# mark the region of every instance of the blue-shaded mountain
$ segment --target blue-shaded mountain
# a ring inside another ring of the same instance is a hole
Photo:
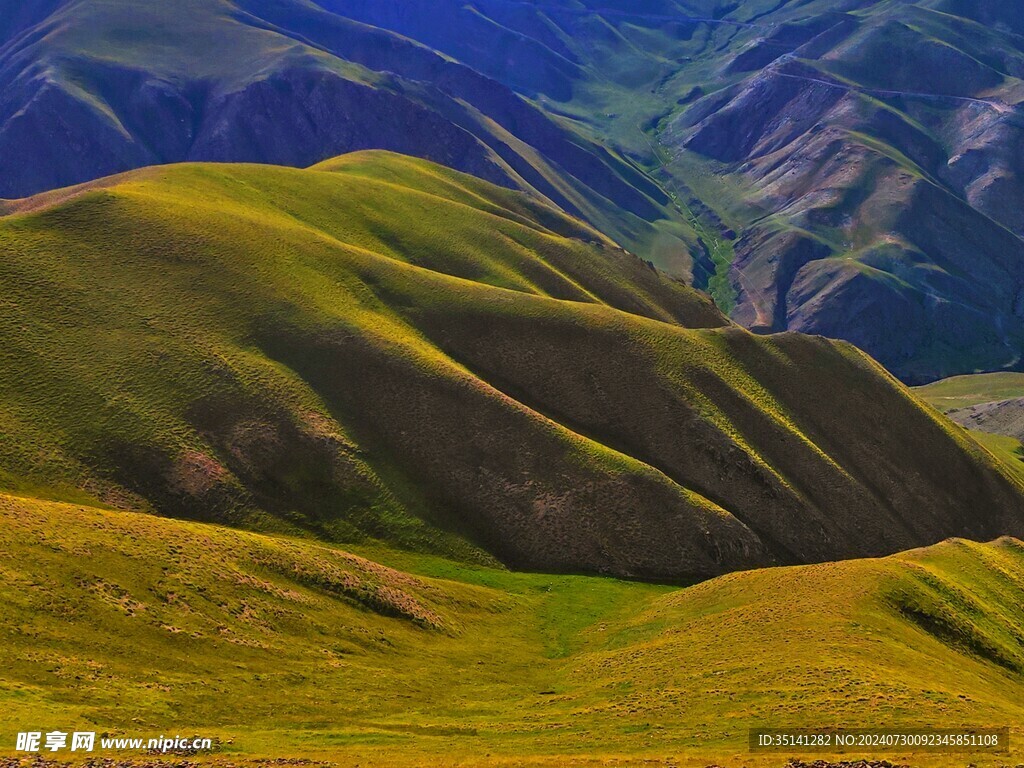
[[[1024,40],[1016,14],[1006,2],[942,2],[785,4],[766,22],[736,33],[725,53],[708,50],[701,66],[704,93],[663,120],[660,138],[678,176],[727,221],[734,257],[722,270],[737,322],[765,331],[792,329],[847,339],[864,348],[907,381],[924,381],[956,373],[1019,367],[1024,339],[1024,189],[1020,152],[1024,136],[1019,104],[1024,96]],[[681,73],[676,90],[684,93],[697,84],[693,74]]]
[[[685,263],[691,231],[669,205],[668,195],[638,167],[583,133],[569,120],[546,113],[499,81],[397,33],[355,21],[301,0],[194,0],[171,4],[151,1],[35,0],[0,12],[0,197],[20,197],[142,166],[187,160],[259,162],[304,167],[345,152],[377,147],[429,159],[502,185],[532,191],[599,226],[624,244],[653,248]]]

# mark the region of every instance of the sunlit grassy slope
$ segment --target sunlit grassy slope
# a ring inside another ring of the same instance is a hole
[[[1024,483],[1024,446],[1019,439],[1008,436],[977,431],[972,431],[972,437],[984,446],[1003,462],[1010,471]]]
[[[532,199],[418,160],[374,153],[351,155],[308,170],[253,166],[193,165],[156,168],[10,204],[1,222],[0,377],[0,482],[27,495],[78,500],[346,542],[377,540],[464,559],[559,571],[585,571],[682,580],[747,567],[889,553],[959,535],[979,539],[1024,532],[1019,487],[959,431],[924,408],[868,358],[846,345],[799,336],[757,337],[728,324],[706,298],[650,269],[582,224]]]
[[[779,764],[788,754],[761,758],[744,753],[746,728],[760,724],[898,726],[1013,725],[1022,723],[1024,546],[1008,538],[992,544],[953,542],[887,559],[737,573],[682,590],[596,578],[517,574],[376,548],[359,548],[360,557],[319,544],[137,514],[0,496],[1,600],[0,730],[74,728],[143,735],[174,731],[220,736],[234,757],[278,756],[327,757],[342,765],[515,765],[631,765],[671,756],[688,764]],[[967,756],[919,756],[912,764],[963,764]]]

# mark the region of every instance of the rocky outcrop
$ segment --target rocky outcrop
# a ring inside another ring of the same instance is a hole
[[[979,404],[948,412],[947,416],[968,429],[1011,437],[1024,442],[1024,398],[1012,398],[1012,399]]]

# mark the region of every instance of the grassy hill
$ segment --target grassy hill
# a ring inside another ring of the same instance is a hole
[[[237,165],[188,165],[151,169],[13,203],[0,221],[5,292],[0,311],[0,476],[6,489],[43,498],[78,500],[344,542],[376,540],[465,559],[539,569],[685,580],[742,568],[889,553],[959,535],[981,540],[1024,530],[1019,486],[968,438],[922,406],[866,356],[843,344],[792,335],[759,338],[728,324],[707,299],[615,247],[583,224],[525,196],[414,159],[374,153],[347,156],[309,170]]]
[[[1021,651],[1024,545],[1010,538],[983,545],[956,541],[885,559],[736,573],[683,590],[589,577],[518,574],[374,547],[345,552],[324,545],[139,514],[0,496],[0,598],[4,661],[0,674],[0,731],[61,727],[145,736],[173,730],[223,738],[221,759],[236,764],[261,757],[326,758],[339,765],[404,766],[666,764],[780,765],[791,754],[751,755],[745,752],[747,727],[785,721],[786,725],[943,726],[1015,725],[1015,752],[995,758],[1005,765],[1020,761],[1024,656]],[[920,765],[996,764],[975,755],[889,754],[886,759]]]

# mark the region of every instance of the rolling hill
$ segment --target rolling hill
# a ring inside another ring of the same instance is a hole
[[[1020,485],[969,438],[918,401],[868,357],[846,344],[792,334],[760,338],[729,323],[706,298],[616,247],[591,228],[534,199],[416,159],[359,152],[304,170],[265,166],[196,164],[153,168],[11,203],[0,223],[2,300],[0,312],[0,483],[21,495],[86,502],[344,542],[379,540],[407,548],[531,569],[685,580],[746,568],[886,554],[957,535],[979,540],[1024,532]]]
[[[0,587],[5,663],[0,671],[0,727],[7,733],[34,723],[133,735],[175,730],[223,739],[219,761],[241,766],[292,755],[362,766],[575,766],[672,764],[779,765],[791,754],[749,754],[745,729],[784,719],[789,726],[855,724],[867,727],[1014,725],[1010,755],[886,754],[889,760],[924,766],[1011,764],[1020,761],[1022,669],[1020,602],[1024,596],[1024,544],[1007,538],[987,545],[955,541],[889,558],[732,574],[681,590],[600,578],[511,573],[375,548],[354,554],[314,543],[132,513],[0,496]]]

